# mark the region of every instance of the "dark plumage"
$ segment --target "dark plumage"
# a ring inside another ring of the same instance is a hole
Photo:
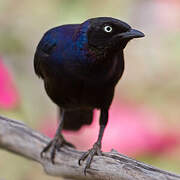
[[[98,140],[91,149],[80,158],[79,163],[88,157],[84,173],[90,166],[92,159],[95,154],[101,155],[101,142],[104,130],[108,120],[108,110],[111,104],[113,98],[115,86],[123,74],[124,68],[124,61],[123,50],[129,41],[134,38],[139,38],[145,35],[139,31],[133,29],[126,23],[114,18],[104,17],[90,19],[81,24],[64,25],[49,30],[45,34],[38,45],[34,59],[34,66],[36,74],[44,80],[44,86],[49,97],[60,107],[61,117],[58,129],[54,138],[42,152],[43,153],[52,147],[51,159],[54,164],[55,151],[64,144],[71,145],[63,139],[61,132],[64,123],[64,129],[73,130],[77,130],[84,124],[88,124],[92,123],[93,109],[100,109],[101,113],[100,118],[100,128]]]

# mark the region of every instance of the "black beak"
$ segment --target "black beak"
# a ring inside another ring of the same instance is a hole
[[[120,39],[127,39],[140,38],[145,36],[144,33],[143,33],[139,31],[134,29],[130,29],[129,31],[118,34],[118,37],[120,37]]]

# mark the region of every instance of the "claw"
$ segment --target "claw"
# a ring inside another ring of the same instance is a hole
[[[79,158],[78,164],[81,165],[81,161],[84,161],[89,154],[90,152],[90,150],[86,151],[88,152],[83,153],[83,154],[80,159]]]
[[[53,144],[53,140],[49,142],[46,147],[42,150],[40,154],[41,158],[43,158],[44,157],[44,153],[48,151],[48,150],[51,146]]]
[[[56,146],[55,144],[52,148],[51,155],[51,160],[52,164],[55,164],[55,160],[56,150]]]
[[[70,143],[66,141],[65,140],[63,137],[64,136],[59,136],[57,137],[56,137],[49,142],[46,147],[42,150],[40,154],[41,158],[44,158],[44,154],[48,151],[49,151],[50,148],[52,148],[51,152],[50,153],[50,157],[52,164],[56,164],[55,163],[56,150],[60,151],[60,148],[65,145],[72,147],[73,147],[75,146]]]
[[[81,165],[81,161],[84,161],[87,157],[87,161],[83,172],[84,172],[85,177],[86,175],[87,169],[89,169],[94,156],[97,155],[102,155],[101,148],[101,146],[99,144],[95,143],[92,149],[90,149],[82,155],[78,162],[79,165]]]

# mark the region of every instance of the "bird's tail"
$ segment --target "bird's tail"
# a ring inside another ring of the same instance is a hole
[[[63,129],[65,130],[69,130],[76,131],[80,129],[82,127],[80,126],[86,125],[90,125],[92,121],[93,117],[93,110],[75,110],[71,111],[65,111],[64,114],[64,122]]]

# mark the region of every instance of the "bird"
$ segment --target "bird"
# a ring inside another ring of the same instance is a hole
[[[99,134],[97,140],[91,149],[90,149],[81,156],[78,162],[80,166],[84,160],[86,161],[84,171],[85,176],[90,166],[94,156],[97,155],[102,155],[101,147],[102,145],[102,139],[108,120],[108,112],[113,99],[116,84],[118,83],[124,71],[124,53],[123,51],[129,41],[135,38],[141,38],[145,36],[142,32],[132,28],[130,25],[125,22],[115,18],[109,17],[96,17],[87,20],[80,24],[67,24],[52,28],[45,33],[37,46],[34,57],[34,69],[36,74],[43,80],[46,93],[54,103],[58,106],[60,115],[58,126],[54,137],[44,148],[41,153],[42,159],[46,153],[50,150],[50,158],[53,164],[55,163],[55,156],[57,151],[62,147],[67,145],[73,147],[71,143],[66,141],[62,134],[62,129],[75,131],[80,129],[84,124],[88,125],[92,123],[94,109],[100,110],[99,125]]]

